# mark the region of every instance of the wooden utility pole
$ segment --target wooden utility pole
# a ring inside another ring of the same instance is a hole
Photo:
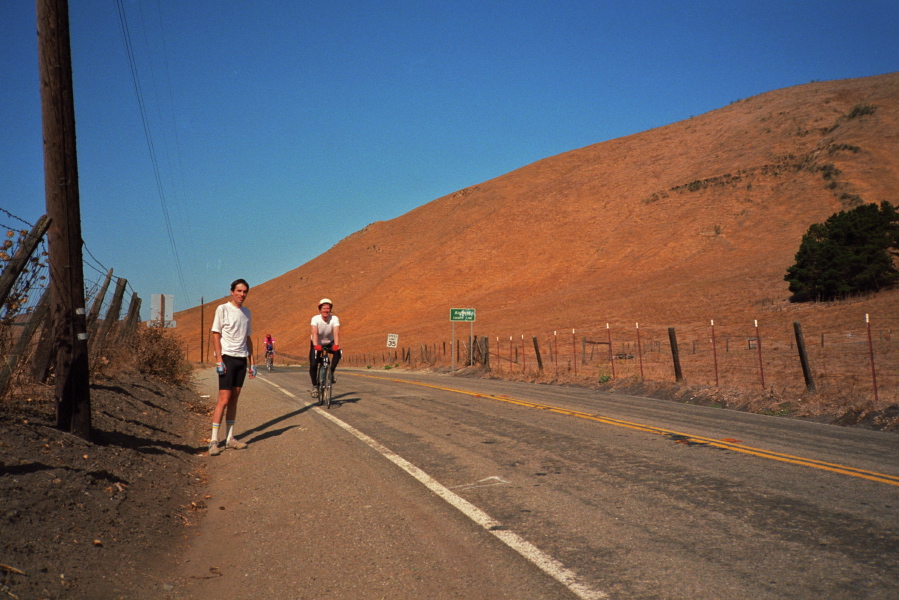
[[[48,235],[48,245],[50,269],[50,317],[56,357],[55,366],[57,427],[86,439],[90,438],[91,424],[88,355],[84,293],[80,213],[68,7],[67,0],[37,0],[37,26],[39,53],[39,68],[43,132],[47,214],[52,220]]]

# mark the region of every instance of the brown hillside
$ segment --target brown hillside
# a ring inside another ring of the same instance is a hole
[[[308,347],[308,324],[320,296],[331,296],[343,324],[343,346],[350,352],[381,351],[388,333],[399,333],[401,346],[450,339],[449,307],[477,308],[476,334],[495,336],[544,333],[556,329],[605,327],[605,323],[645,322],[659,325],[764,319],[788,322],[799,309],[808,319],[840,308],[791,306],[784,275],[809,224],[861,203],[899,200],[899,73],[867,78],[810,84],[764,93],[682,122],[560,154],[435,200],[388,222],[376,222],[346,238],[321,256],[277,278],[254,286],[246,304],[253,312],[255,334],[274,333],[282,351],[302,355]],[[195,308],[177,314],[178,329],[187,339],[190,357],[198,355],[199,310]],[[896,291],[855,302],[852,311],[895,314]]]

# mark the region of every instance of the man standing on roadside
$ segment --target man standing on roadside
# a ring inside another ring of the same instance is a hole
[[[249,291],[249,284],[243,279],[238,279],[231,283],[231,301],[217,307],[211,330],[213,337],[214,349],[219,360],[216,366],[219,383],[219,391],[217,403],[213,414],[212,431],[209,448],[209,456],[219,455],[222,449],[219,445],[219,429],[224,415],[227,429],[225,448],[245,449],[248,445],[234,438],[233,433],[237,410],[238,399],[246,376],[249,372],[250,378],[256,377],[251,336],[251,312],[242,306]]]

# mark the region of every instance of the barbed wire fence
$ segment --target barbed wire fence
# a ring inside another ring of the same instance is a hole
[[[559,330],[534,334],[476,336],[439,342],[346,356],[348,364],[362,367],[431,366],[455,364],[459,368],[485,365],[498,374],[543,378],[562,378],[605,383],[630,380],[705,386],[721,390],[760,392],[797,397],[810,392],[844,398],[867,399],[883,403],[899,403],[899,315],[862,315],[830,321],[826,326],[803,326],[802,322],[766,324],[757,321],[722,324],[712,320],[704,324],[682,324],[672,327],[649,323],[611,323],[601,327]]]
[[[50,266],[48,259],[46,232],[50,224],[45,216],[34,225],[0,207],[0,229],[3,233],[3,240],[0,244],[0,349],[0,399],[10,391],[30,382],[45,383],[52,374],[54,350],[48,319]],[[85,308],[89,307],[88,318],[88,342],[91,370],[96,371],[109,361],[108,355],[117,347],[130,341],[139,321],[141,300],[124,278],[116,277],[84,246],[84,265]],[[127,311],[123,319],[121,314],[126,297],[126,292],[130,292]],[[114,283],[114,292],[108,290]]]

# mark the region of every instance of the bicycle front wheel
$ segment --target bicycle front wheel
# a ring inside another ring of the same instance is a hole
[[[330,388],[328,365],[323,363],[319,366],[317,380],[318,395],[319,405],[323,404],[325,398],[326,390]]]
[[[326,408],[330,409],[332,396],[332,386],[329,380],[325,387],[324,392],[324,397],[323,401]]]

